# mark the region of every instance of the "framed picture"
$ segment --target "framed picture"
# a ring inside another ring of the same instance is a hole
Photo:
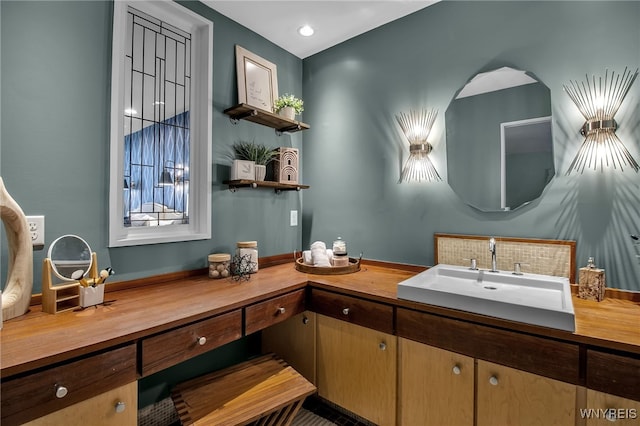
[[[252,53],[240,46],[236,45],[235,48],[237,73],[238,99],[239,103],[244,103],[273,113],[273,105],[275,100],[278,96],[277,77],[277,72],[276,65]]]

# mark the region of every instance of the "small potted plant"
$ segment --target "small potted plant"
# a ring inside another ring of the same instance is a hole
[[[296,115],[301,113],[304,109],[302,100],[290,94],[284,94],[276,99],[274,103],[274,109],[276,113],[288,119],[293,120]]]
[[[246,176],[238,176],[236,171],[245,166],[241,163],[237,161],[253,163],[255,171],[253,178],[258,181],[264,181],[266,174],[266,167],[277,155],[277,150],[264,145],[246,141],[239,141],[233,144],[232,148],[235,155],[235,159],[232,166],[232,179],[244,178],[245,179],[249,179],[252,177]]]

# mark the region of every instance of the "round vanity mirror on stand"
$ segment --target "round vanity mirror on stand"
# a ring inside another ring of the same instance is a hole
[[[77,281],[86,276],[89,272],[92,265],[92,253],[90,247],[87,242],[78,236],[74,235],[65,235],[56,239],[50,246],[48,252],[48,257],[51,264],[51,270],[57,277],[64,281]]]
[[[43,270],[42,291],[43,311],[54,314],[64,311],[102,304],[104,299],[104,281],[113,272],[110,267],[98,274],[97,265],[97,257],[86,241],[75,235],[65,235],[56,239],[49,248],[47,257],[44,261]]]

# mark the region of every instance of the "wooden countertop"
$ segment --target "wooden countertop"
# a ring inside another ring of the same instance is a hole
[[[53,315],[41,312],[40,306],[34,306],[26,315],[6,321],[0,335],[0,354],[1,376],[3,378],[112,347],[221,313],[229,311],[310,285],[315,288],[330,290],[443,316],[609,349],[620,350],[640,355],[640,304],[624,300],[608,299],[599,303],[573,298],[576,320],[576,332],[572,333],[397,299],[396,293],[397,283],[419,272],[422,268],[390,265],[364,261],[361,271],[346,275],[323,275],[307,274],[296,271],[293,262],[262,269],[248,281],[212,280],[204,275],[105,293],[105,301],[115,301],[109,305]]]

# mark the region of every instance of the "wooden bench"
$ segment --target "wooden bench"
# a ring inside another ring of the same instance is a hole
[[[178,384],[172,391],[172,397],[181,421],[185,425],[214,425],[219,426],[234,425],[272,425],[283,426],[290,425],[306,397],[316,391],[315,387],[291,367],[272,353],[230,367],[213,373]]]

